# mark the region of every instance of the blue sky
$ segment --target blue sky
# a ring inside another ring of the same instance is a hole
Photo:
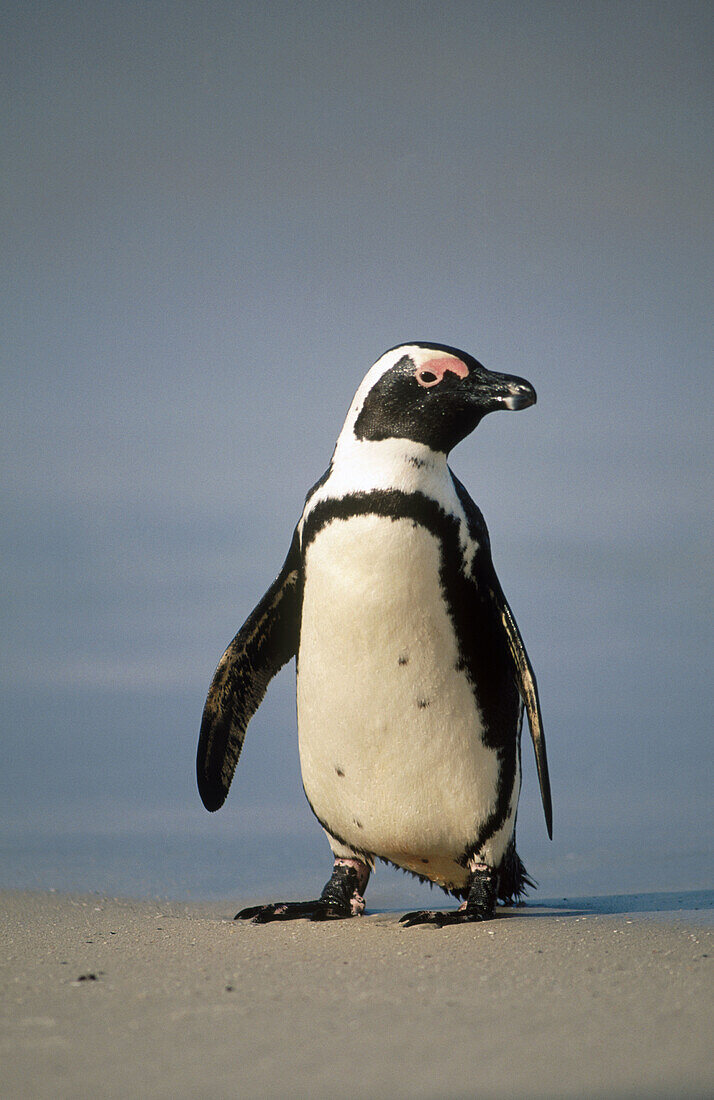
[[[3,736],[7,757],[0,784],[0,820],[10,847],[22,838],[134,831],[174,837],[234,837],[276,861],[330,863],[326,846],[302,799],[297,763],[292,670],[282,673],[249,731],[246,752],[227,806],[216,818],[205,815],[194,789],[193,758],[203,699],[219,654],[279,569],[306,491],[324,469],[353,393],[371,362],[396,342],[422,338],[462,346],[494,369],[527,377],[539,392],[538,406],[518,416],[491,416],[454,452],[451,463],[487,516],[496,565],[538,672],[553,778],[556,839],[545,839],[530,748],[527,744],[519,845],[534,874],[556,887],[574,867],[606,884],[611,866],[649,867],[636,888],[705,886],[710,815],[711,487],[712,11],[705,3],[209,3],[3,3],[3,253],[6,269],[2,374]]]

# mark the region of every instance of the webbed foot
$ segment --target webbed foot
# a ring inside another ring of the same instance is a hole
[[[284,921],[303,918],[312,919],[320,906],[321,902],[317,899],[312,901],[273,903],[244,908],[235,915],[234,920],[252,920],[256,925],[275,921]]]
[[[411,912],[403,915],[400,919],[400,923],[407,927],[411,927],[424,924],[432,924],[438,927],[443,927],[449,925],[486,921],[494,918],[494,913],[482,913],[476,910],[460,909],[455,911],[433,911],[425,910]]]
[[[370,873],[369,867],[360,860],[336,858],[330,880],[325,886],[319,899],[302,902],[281,902],[249,907],[238,912],[234,919],[251,920],[257,924],[298,919],[317,921],[349,918],[361,914],[365,908],[363,895]]]
[[[498,873],[484,864],[477,864],[474,868],[467,899],[457,911],[434,911],[424,910],[407,913],[400,918],[400,923],[407,927],[429,924],[439,927],[467,923],[483,922],[493,919],[496,913],[496,902],[498,887]]]

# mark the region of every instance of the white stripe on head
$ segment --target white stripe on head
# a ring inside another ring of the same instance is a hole
[[[419,350],[418,345],[401,345],[386,352],[375,362],[364,377],[355,394],[349,409],[338,439],[338,447],[342,438],[348,435],[354,437],[354,427],[369,392],[381,377],[395,366],[397,362],[406,355],[411,355]]]
[[[462,377],[469,375],[469,369],[458,355],[435,348],[424,347],[418,344],[404,344],[389,350],[381,356],[366,374],[355,394],[337,442],[338,447],[348,437],[354,438],[354,428],[369,393],[379,380],[402,359],[407,356],[412,360],[415,369],[414,373],[420,385],[429,388],[439,383],[447,371],[452,371]]]
[[[445,456],[438,454],[423,444],[402,438],[392,438],[376,441],[359,439],[355,433],[355,425],[369,393],[384,375],[406,356],[413,360],[416,368],[419,359],[435,354],[414,344],[405,344],[392,349],[383,354],[368,371],[357,390],[338,438],[332,460],[332,471],[328,484],[324,486],[324,496],[342,496],[350,492],[374,489],[398,488],[404,491],[413,491],[418,481],[424,481],[424,473],[417,477],[417,465],[408,463],[410,458],[417,460],[419,471],[437,467],[436,478],[440,481],[445,477]]]

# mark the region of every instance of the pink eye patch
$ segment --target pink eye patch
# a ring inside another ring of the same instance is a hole
[[[445,374],[450,371],[454,373],[461,378],[466,378],[469,372],[465,364],[454,356],[444,356],[429,360],[422,364],[415,373],[416,380],[422,386],[429,389],[442,381]]]

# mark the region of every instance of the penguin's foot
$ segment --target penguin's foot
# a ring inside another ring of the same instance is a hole
[[[234,919],[251,920],[257,924],[298,919],[308,919],[315,921],[350,918],[364,912],[365,904],[363,895],[370,873],[369,867],[360,860],[337,857],[335,861],[331,878],[325,886],[319,899],[303,902],[281,902],[245,908],[237,913]]]
[[[428,910],[416,911],[405,914],[400,918],[400,923],[407,927],[411,927],[426,924],[431,924],[437,927],[467,923],[479,922],[493,919],[494,913],[483,913],[461,909],[454,911],[432,911]]]
[[[284,921],[303,918],[312,919],[320,905],[319,899],[314,901],[273,903],[244,908],[235,915],[234,920],[252,920],[256,925],[275,921]]]
[[[498,873],[484,864],[476,864],[473,869],[473,873],[466,901],[455,911],[416,911],[405,914],[399,920],[406,927],[412,927],[417,925],[430,924],[440,927],[465,923],[488,921],[494,918],[496,910],[496,901],[498,889]]]

